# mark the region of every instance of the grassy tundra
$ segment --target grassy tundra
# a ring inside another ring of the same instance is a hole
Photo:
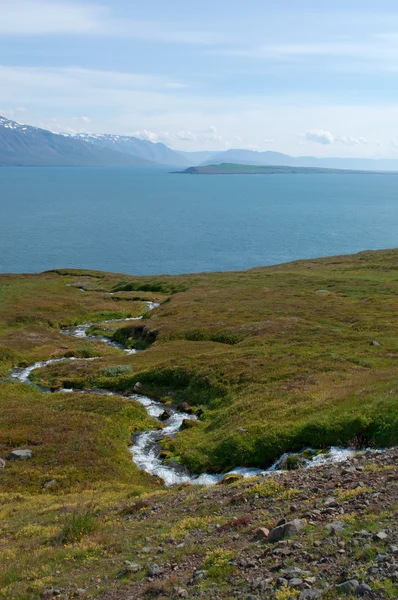
[[[91,271],[61,270],[35,275],[0,275],[0,457],[5,459],[11,449],[27,447],[34,451],[31,461],[8,463],[0,475],[0,535],[6,535],[10,563],[16,555],[24,555],[23,570],[0,566],[0,580],[7,598],[30,598],[27,584],[20,581],[38,564],[49,565],[31,576],[33,594],[49,581],[51,570],[56,568],[67,577],[71,567],[66,565],[84,533],[108,506],[122,504],[141,494],[164,493],[160,482],[136,469],[127,448],[133,432],[157,426],[142,407],[122,398],[75,393],[47,395],[34,387],[13,382],[7,377],[12,367],[54,357],[101,357],[97,360],[59,363],[33,372],[33,380],[46,386],[86,388],[100,387],[131,393],[134,383],[140,380],[146,393],[167,402],[186,403],[204,410],[200,420],[173,439],[164,440],[164,451],[172,458],[187,465],[193,472],[226,470],[237,465],[268,466],[285,450],[299,450],[308,445],[318,449],[334,444],[390,446],[398,442],[398,336],[398,250],[389,250],[298,262],[240,272],[198,274],[178,276],[139,277]],[[92,331],[146,351],[131,356],[98,342],[90,342],[62,335],[61,328],[92,321]],[[84,559],[104,565],[105,524],[102,520],[100,539],[83,551]],[[100,325],[103,320],[136,316],[144,312],[148,299],[162,303],[141,321]],[[86,524],[84,515],[66,524],[63,513],[84,502],[90,505],[97,502]],[[31,526],[33,520],[39,529],[18,537],[16,531]],[[65,540],[49,558],[49,547],[55,538]],[[57,482],[47,490],[42,487],[50,480]],[[12,529],[2,526],[8,518]],[[108,519],[115,525],[116,515]]]

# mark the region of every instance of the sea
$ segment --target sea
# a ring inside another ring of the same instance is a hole
[[[398,174],[185,175],[173,173],[172,169],[4,167],[0,169],[0,273],[29,273],[58,268],[96,269],[134,274],[173,274],[212,271],[238,270],[301,259],[352,253],[364,250],[398,247]]]

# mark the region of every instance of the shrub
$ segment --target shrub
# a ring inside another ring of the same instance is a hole
[[[82,346],[77,348],[76,352],[76,356],[80,358],[92,358],[96,356],[96,354],[93,348],[89,346]]]
[[[113,365],[103,370],[103,374],[108,377],[116,377],[119,375],[131,372],[131,370],[132,370],[130,365]]]
[[[96,526],[95,517],[91,507],[89,506],[77,511],[71,512],[65,516],[63,526],[59,538],[60,544],[66,544],[75,542],[81,540],[83,536],[93,532]]]
[[[216,579],[220,578],[224,578],[231,574],[233,570],[233,566],[228,562],[234,558],[234,552],[221,548],[217,548],[210,551],[206,554],[205,560],[203,566],[204,569],[208,570],[208,576]]]

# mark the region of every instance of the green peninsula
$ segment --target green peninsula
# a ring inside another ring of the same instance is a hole
[[[282,174],[371,174],[385,174],[382,172],[326,168],[310,167],[306,167],[259,165],[249,165],[229,163],[223,163],[216,165],[217,164],[190,167],[178,173],[183,174],[206,175],[219,175],[244,174],[257,175],[261,174],[265,175]]]

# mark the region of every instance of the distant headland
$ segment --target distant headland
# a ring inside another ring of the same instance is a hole
[[[330,168],[312,167],[278,166],[264,165],[249,165],[229,163],[216,164],[190,167],[182,171],[178,171],[179,174],[208,175],[223,175],[240,174],[257,175],[261,174],[265,175],[282,174],[386,174],[386,172],[376,171],[337,169]]]

